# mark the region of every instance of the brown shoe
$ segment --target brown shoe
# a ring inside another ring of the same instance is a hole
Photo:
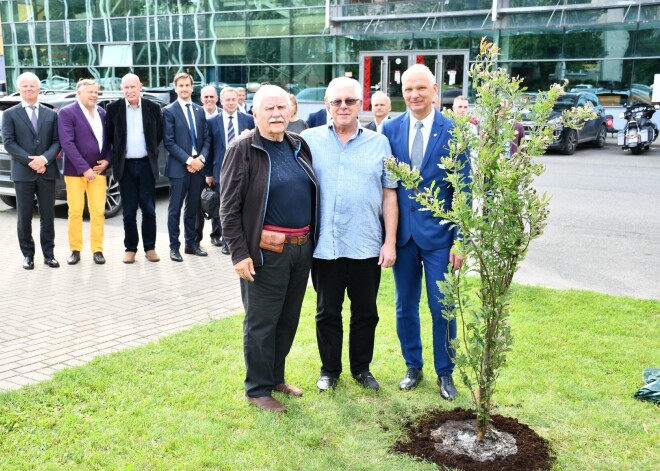
[[[161,260],[154,249],[151,250],[149,250],[145,253],[145,257],[146,257],[148,261],[153,262],[157,262]]]
[[[303,397],[303,391],[295,386],[286,383],[282,383],[274,386],[274,391],[280,392],[291,396],[298,397]]]
[[[273,412],[286,412],[285,406],[271,396],[255,397],[251,397],[246,395],[243,400],[245,400],[258,408],[266,410]]]
[[[136,254],[135,252],[127,251],[126,251],[123,258],[123,263],[128,264],[132,264],[135,262],[135,258]]]

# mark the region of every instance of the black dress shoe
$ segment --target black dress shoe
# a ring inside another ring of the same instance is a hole
[[[423,378],[423,373],[421,369],[412,368],[408,368],[406,373],[404,377],[400,383],[400,390],[409,390],[415,388]]]
[[[178,249],[172,249],[170,252],[170,258],[172,261],[179,262],[183,262],[183,259]]]
[[[370,371],[367,371],[359,374],[353,375],[354,379],[362,386],[367,389],[378,391],[381,388],[378,382]]]
[[[227,255],[231,254],[230,253],[230,251],[228,245],[225,241],[223,241],[223,245],[221,250],[222,254]]]
[[[198,246],[196,247],[185,247],[184,252],[187,254],[193,254],[197,256],[201,256],[203,257],[208,256],[208,253],[204,251]]]
[[[335,388],[338,381],[338,378],[330,376],[325,375],[321,375],[317,381],[317,385],[319,392],[323,392]]]
[[[52,268],[58,268],[60,265],[58,261],[52,257],[47,257],[46,259],[45,257],[44,264],[45,264]]]
[[[73,265],[77,264],[80,260],[80,251],[72,251],[71,255],[69,256],[67,260],[67,264],[72,265]]]
[[[221,238],[217,237],[211,237],[211,241],[212,245],[219,247],[222,247],[223,245]]]
[[[438,377],[438,384],[440,388],[440,394],[443,399],[450,401],[454,400],[457,395],[457,391],[453,381],[453,377],[450,375],[447,375]]]
[[[94,263],[99,264],[105,264],[106,261],[104,257],[102,252],[95,252],[93,255],[93,259]]]
[[[25,258],[24,256],[23,266],[22,264],[23,269],[30,270],[34,269],[34,261],[32,256],[26,256]]]

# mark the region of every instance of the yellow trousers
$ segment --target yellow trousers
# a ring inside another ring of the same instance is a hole
[[[97,175],[93,181],[87,181],[85,177],[64,176],[67,193],[68,213],[68,238],[71,251],[81,251],[83,244],[83,214],[85,203],[85,193],[87,197],[87,203],[90,216],[90,245],[93,253],[103,251],[106,191],[107,184],[106,177]]]

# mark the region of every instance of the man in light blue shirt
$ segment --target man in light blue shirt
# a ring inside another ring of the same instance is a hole
[[[369,369],[373,354],[375,331],[378,321],[376,299],[379,287],[382,267],[391,267],[396,259],[395,243],[398,218],[398,208],[396,192],[397,182],[385,172],[384,162],[391,154],[389,142],[384,136],[359,126],[358,115],[362,95],[359,81],[341,76],[329,83],[325,100],[333,118],[330,124],[302,131],[301,136],[311,146],[313,166],[321,189],[321,216],[320,235],[315,249],[312,267],[312,279],[317,295],[317,339],[322,365],[317,385],[321,392],[335,387],[342,370],[341,362],[343,337],[342,318],[342,305],[346,292],[351,302],[351,328],[349,336],[349,358],[352,376],[366,389],[379,390],[379,384]]]

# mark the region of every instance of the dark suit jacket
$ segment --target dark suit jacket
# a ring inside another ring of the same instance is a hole
[[[97,161],[102,160],[112,161],[108,150],[107,133],[104,126],[104,136],[102,150],[100,151],[95,135],[77,100],[72,103],[60,109],[58,115],[58,129],[61,146],[64,153],[64,159],[63,172],[65,176],[80,176],[87,170],[97,165]],[[105,124],[105,111],[97,105],[97,111]]]
[[[434,250],[451,247],[456,236],[456,229],[449,224],[439,224],[437,219],[431,211],[423,211],[421,205],[415,200],[413,191],[406,189],[402,184],[397,188],[399,209],[399,222],[397,234],[397,246],[405,245],[412,236],[417,245],[425,250]],[[453,122],[449,120],[436,110],[429,139],[420,170],[423,179],[418,190],[422,191],[433,182],[439,190],[438,199],[444,199],[446,208],[450,208],[454,190],[445,179],[447,174],[445,169],[438,167],[441,158],[449,155],[448,143],[451,138],[450,132],[454,126]],[[399,161],[410,164],[409,145],[409,134],[410,120],[409,111],[394,119],[388,120],[383,124],[382,132],[389,140],[393,154]],[[467,156],[463,154],[462,158],[465,163],[464,174],[468,179],[470,169]]]
[[[224,121],[222,111],[219,114],[207,120],[211,140],[212,150],[205,167],[205,175],[208,177],[212,176],[215,182],[219,183],[220,172],[226,151],[226,141],[224,127]],[[238,129],[236,133],[236,138],[245,129],[251,130],[255,128],[254,118],[250,115],[241,112],[237,112]]]
[[[375,120],[368,123],[364,126],[367,129],[369,129],[375,132],[379,132],[377,130],[377,125],[375,121]],[[391,119],[389,115],[386,119],[387,120]]]
[[[107,105],[107,132],[110,145],[113,165],[113,174],[117,180],[121,179],[124,169],[127,141],[126,99],[122,98]],[[143,130],[149,163],[155,180],[159,178],[159,169],[158,165],[159,147],[162,140],[162,118],[160,106],[143,97],[141,97],[141,105]]]
[[[178,100],[163,108],[163,141],[166,149],[169,153],[165,170],[165,175],[171,178],[182,178],[188,173],[186,163],[192,152],[193,147],[187,120]],[[195,121],[197,142],[195,147],[198,155],[202,155],[205,159],[209,159],[210,141],[204,109],[200,105],[192,104],[193,114]]]
[[[55,160],[60,148],[57,126],[57,113],[44,105],[39,105],[37,131],[33,127],[28,114],[20,103],[4,112],[2,118],[2,133],[4,146],[12,158],[11,165],[11,179],[15,182],[28,182],[37,180],[39,174],[29,167],[30,160],[28,156],[44,155],[48,162],[46,170],[42,177],[47,180],[54,180],[60,176]]]
[[[327,111],[325,107],[320,110],[309,115],[306,121],[308,128],[311,128],[321,126],[327,124]]]

